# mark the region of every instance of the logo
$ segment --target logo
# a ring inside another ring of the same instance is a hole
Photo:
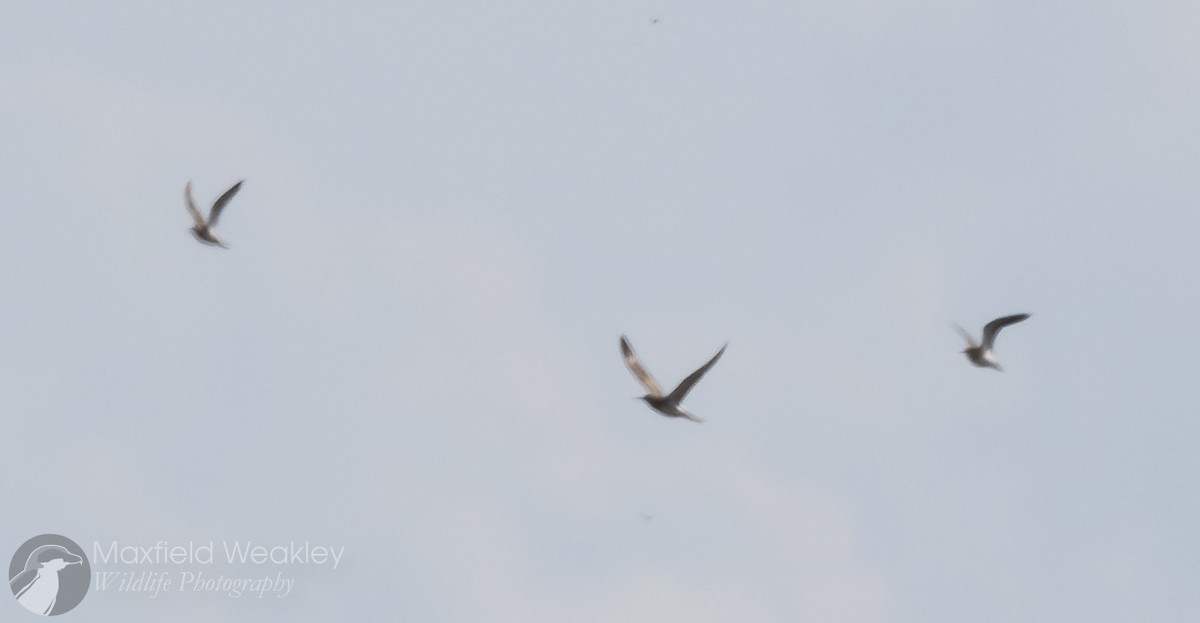
[[[82,548],[70,539],[56,534],[44,534],[26,541],[16,552],[10,564],[9,575],[10,587],[19,603],[35,614],[50,616],[62,614],[75,608],[87,593],[91,574],[89,561]]]

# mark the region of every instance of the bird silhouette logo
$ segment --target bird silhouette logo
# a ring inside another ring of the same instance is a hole
[[[90,565],[84,552],[74,541],[60,535],[44,534],[26,541],[16,552],[10,564],[9,575],[10,587],[18,602],[33,613],[46,616],[58,615],[69,611],[79,604],[88,590],[90,577]]]

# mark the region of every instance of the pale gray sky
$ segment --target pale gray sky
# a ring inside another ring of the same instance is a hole
[[[1197,378],[1200,234],[1200,7],[1184,2],[1003,2],[897,0],[701,2],[114,2],[85,5],[13,0],[0,20],[0,395],[4,557],[45,531],[91,542],[308,541],[347,548],[338,570],[282,568],[299,583],[285,600],[170,594],[158,597],[93,591],[69,617],[82,621],[199,621],[828,622],[1195,621],[1200,614]],[[674,384],[729,340],[729,351],[686,401],[704,424],[662,418],[630,398],[642,392],[622,364],[616,340],[624,332],[663,384]],[[228,252],[195,243],[181,196],[187,179],[205,205],[239,178],[247,181],[219,224]],[[970,367],[951,322],[976,330],[996,315],[1032,312],[997,341],[1004,374]],[[9,599],[4,620],[28,615]]]

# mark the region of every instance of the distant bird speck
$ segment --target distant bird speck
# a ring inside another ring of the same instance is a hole
[[[663,415],[670,417],[683,417],[696,422],[703,421],[682,408],[680,403],[691,389],[722,355],[727,347],[727,343],[706,363],[683,380],[670,394],[664,395],[656,381],[645,369],[634,352],[625,336],[620,337],[620,346],[625,362],[628,368],[649,393],[639,398],[644,401],[653,409]]]
[[[652,24],[650,25],[655,25],[661,22],[659,18],[651,18],[650,23]]]
[[[203,218],[196,207],[192,196],[190,179],[185,186],[185,196],[186,206],[194,221],[191,231],[197,240],[206,245],[214,245],[223,248],[229,248],[217,235],[214,228],[224,208],[239,190],[244,180],[240,180],[222,194],[212,205],[207,220]]]
[[[967,348],[962,351],[973,364],[978,367],[988,367],[1003,371],[1000,365],[994,360],[993,351],[993,344],[1000,330],[1007,326],[1021,322],[1029,318],[1031,314],[1023,313],[998,318],[986,324],[983,330],[981,343],[976,344],[973,338],[960,325],[954,325],[967,343]]]

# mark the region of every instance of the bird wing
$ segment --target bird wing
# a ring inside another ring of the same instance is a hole
[[[190,214],[198,227],[205,227],[205,221],[195,206],[191,191],[190,179],[185,186],[185,204]]]
[[[985,349],[991,350],[995,339],[1001,329],[1009,325],[1023,321],[1031,316],[1029,314],[1016,314],[996,319],[986,324],[983,330],[982,345]]]
[[[655,380],[646,370],[642,365],[625,336],[621,336],[620,341],[620,346],[626,365],[635,377],[646,389],[652,396],[662,396],[662,390]]]
[[[683,380],[679,384],[669,395],[669,399],[676,403],[680,403],[683,399],[692,388],[717,361],[722,355],[727,347],[727,343],[706,363]]]
[[[966,341],[968,348],[973,348],[978,347],[974,340],[972,336],[964,329],[958,324],[953,324],[954,327],[962,337]]]
[[[240,180],[221,195],[214,203],[209,214],[208,224],[211,228],[215,226],[219,217],[226,205],[240,189],[244,180]]]

